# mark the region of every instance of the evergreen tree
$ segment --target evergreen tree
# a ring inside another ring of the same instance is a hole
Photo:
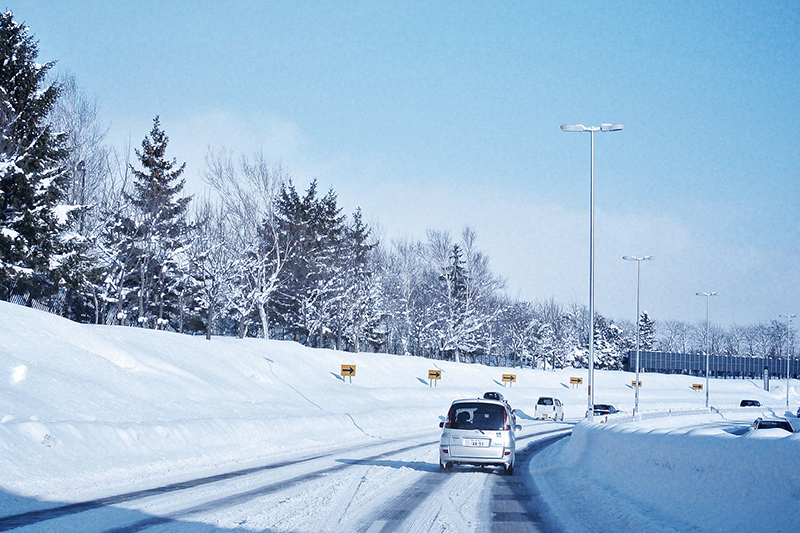
[[[169,139],[160,127],[159,117],[155,116],[151,132],[142,140],[142,149],[135,151],[143,170],[130,167],[134,178],[134,192],[125,196],[133,207],[134,224],[128,224],[133,230],[136,264],[131,281],[136,284],[138,300],[136,307],[139,322],[143,324],[155,317],[151,313],[157,314],[157,319],[165,319],[164,315],[170,306],[175,304],[174,282],[177,274],[177,255],[186,242],[187,225],[185,214],[192,197],[180,197],[185,183],[180,177],[185,168],[185,163],[176,169],[177,161],[166,159],[166,151]]]
[[[57,285],[73,247],[68,238],[60,234],[66,227],[68,208],[57,213],[56,206],[65,189],[69,175],[63,163],[67,155],[65,135],[52,133],[47,117],[59,94],[59,87],[55,83],[45,87],[47,73],[54,63],[37,64],[38,46],[26,27],[14,21],[11,11],[0,15],[0,282],[2,294],[7,298],[13,293],[37,297],[57,290]]]
[[[618,370],[622,368],[624,354],[630,350],[633,343],[630,339],[625,336],[623,330],[611,320],[597,314],[595,320],[595,368],[599,369]]]
[[[639,322],[639,340],[640,350],[650,351],[654,349],[656,340],[656,330],[654,321],[649,316],[645,310],[641,316]]]
[[[332,314],[336,307],[336,299],[342,294],[339,280],[342,262],[345,231],[344,219],[332,188],[323,198],[317,198],[316,181],[312,182],[304,197],[300,197],[290,180],[282,189],[278,205],[278,223],[281,228],[280,234],[285,242],[293,242],[294,246],[287,258],[286,267],[287,282],[276,299],[275,305],[287,331],[293,339],[310,346],[325,347],[325,335],[330,331]]]
[[[385,340],[377,330],[379,319],[376,315],[376,288],[374,282],[373,272],[370,267],[370,253],[377,245],[368,241],[372,230],[363,222],[360,208],[353,214],[353,222],[346,228],[342,266],[339,276],[342,281],[337,313],[331,318],[337,325],[337,332],[345,331],[345,336],[355,352],[361,351],[361,341],[366,338],[375,347],[382,345]],[[341,349],[341,343],[337,338],[337,349]]]

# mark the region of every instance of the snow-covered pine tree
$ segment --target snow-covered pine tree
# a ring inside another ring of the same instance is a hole
[[[36,297],[57,292],[65,261],[69,257],[72,246],[62,233],[65,228],[69,209],[55,209],[70,176],[63,162],[68,154],[65,135],[52,132],[47,117],[59,94],[59,86],[54,83],[46,86],[46,74],[54,63],[37,64],[38,47],[28,29],[15,21],[11,11],[0,14],[0,294],[7,298],[12,294],[29,294]]]
[[[639,340],[640,350],[645,350],[650,351],[654,349],[656,340],[656,329],[654,321],[649,316],[645,310],[641,316],[639,322]]]
[[[601,369],[618,370],[622,368],[622,361],[625,353],[629,352],[633,344],[630,339],[626,337],[622,328],[617,325],[611,320],[597,314],[595,320],[595,369]]]
[[[285,263],[286,283],[274,300],[274,304],[284,327],[294,340],[313,346],[322,347],[326,345],[325,336],[330,330],[330,315],[337,297],[341,294],[339,285],[340,253],[345,231],[344,218],[337,204],[336,195],[332,189],[322,198],[317,198],[316,181],[312,182],[304,197],[299,196],[290,180],[282,188],[279,200],[277,221],[283,241],[295,243]]]
[[[134,192],[126,196],[134,208],[134,226],[137,258],[137,264],[133,273],[138,295],[137,312],[138,320],[144,324],[156,314],[158,319],[165,319],[164,314],[167,307],[176,305],[177,295],[169,292],[177,266],[176,255],[186,243],[187,224],[185,214],[192,197],[181,197],[185,180],[179,179],[185,168],[185,163],[176,169],[177,161],[166,159],[166,151],[169,139],[160,126],[159,117],[155,116],[151,132],[142,140],[142,150],[135,151],[143,170],[132,168]]]
[[[368,339],[375,348],[385,342],[376,331],[378,320],[375,313],[374,273],[371,268],[370,254],[377,244],[370,240],[371,230],[363,221],[361,211],[359,208],[353,215],[351,224],[346,228],[345,238],[340,256],[342,265],[339,272],[341,293],[336,304],[337,311],[331,316],[337,338],[336,349],[341,349],[343,335],[356,353],[362,350],[362,339]]]
[[[306,301],[310,304],[309,308],[317,338],[316,347],[327,347],[325,336],[332,331],[332,320],[336,312],[337,304],[344,296],[346,288],[342,281],[345,276],[345,267],[349,253],[349,244],[346,233],[346,217],[337,203],[337,196],[332,187],[317,203],[312,221],[316,242],[311,258],[312,262],[311,293],[307,294]]]

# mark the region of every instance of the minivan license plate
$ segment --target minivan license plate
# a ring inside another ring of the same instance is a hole
[[[487,439],[468,439],[467,442],[467,446],[476,447],[485,447],[489,446],[489,440]]]

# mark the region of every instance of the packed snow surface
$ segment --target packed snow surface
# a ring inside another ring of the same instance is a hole
[[[525,434],[542,422],[529,419],[539,396],[554,396],[564,401],[567,422],[576,423],[572,435],[544,449],[519,476],[532,476],[552,514],[566,531],[778,531],[796,531],[800,510],[800,435],[778,430],[746,431],[756,416],[785,416],[795,425],[800,392],[797,381],[791,384],[789,410],[785,409],[786,380],[772,380],[770,393],[763,390],[761,381],[711,379],[710,396],[714,409],[704,409],[705,393],[691,388],[705,379],[688,376],[643,374],[640,401],[642,416],[632,420],[633,392],[630,373],[596,371],[595,402],[613,404],[627,414],[583,422],[587,404],[586,370],[509,369],[400,356],[309,349],[292,342],[226,338],[204,338],[136,328],[76,324],[51,314],[0,301],[0,517],[157,486],[335,448],[417,435],[436,440],[439,421],[455,398],[478,397],[488,390],[500,391],[517,411]],[[330,530],[323,515],[292,526],[294,531]],[[472,511],[452,510],[449,522],[461,528],[476,527],[476,518],[455,515]],[[758,399],[765,408],[737,408],[741,399]],[[357,365],[353,380],[339,375],[343,364]],[[516,383],[505,388],[501,379],[503,373],[516,373]],[[442,370],[442,379],[431,386],[428,370]],[[436,468],[435,446],[424,458]],[[570,386],[572,376],[584,378],[584,386]],[[230,529],[249,530],[246,524]]]

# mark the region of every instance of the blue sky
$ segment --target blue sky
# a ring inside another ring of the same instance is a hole
[[[507,279],[508,292],[523,299],[588,302],[589,135],[560,132],[561,123],[622,123],[624,131],[595,135],[596,309],[605,316],[634,319],[636,306],[636,267],[622,255],[655,255],[657,260],[642,265],[642,306],[657,320],[705,321],[705,301],[695,292],[719,291],[712,303],[711,321],[725,325],[769,321],[800,310],[800,159],[793,127],[800,122],[800,2],[531,2],[180,2],[140,0],[134,3],[30,0],[7,5],[39,40],[41,62],[57,59],[100,104],[102,120],[110,125],[109,142],[121,147],[128,137],[138,146],[157,114],[171,140],[170,155],[187,164],[188,188],[199,192],[206,147],[227,147],[246,154],[258,150],[287,167],[300,189],[316,177],[322,188],[333,187],[347,213],[361,207],[367,220],[380,223],[385,241],[402,235],[423,239],[427,228],[459,232],[471,224],[495,271]]]

